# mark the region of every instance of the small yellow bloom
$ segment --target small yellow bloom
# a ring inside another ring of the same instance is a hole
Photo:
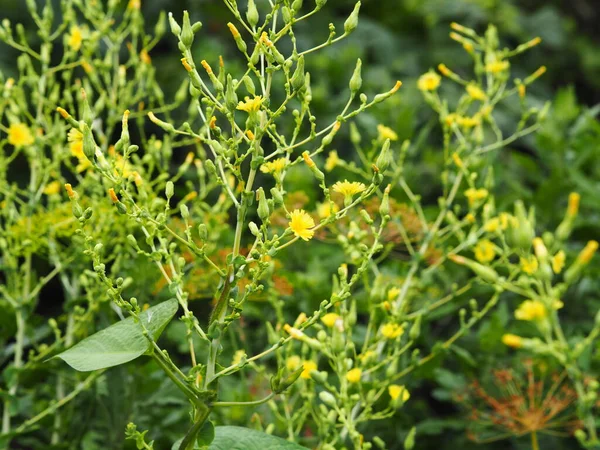
[[[503,212],[504,213],[500,213],[499,217],[500,221],[500,227],[505,231],[508,227],[510,223],[515,229],[518,225],[518,223],[517,218],[507,213]]]
[[[553,270],[555,274],[559,274],[562,270],[563,269],[565,264],[566,256],[563,250],[558,251],[553,257],[551,261],[552,263],[552,270]]]
[[[241,361],[245,354],[244,350],[238,350],[234,353],[231,364],[234,365],[238,365]]]
[[[339,163],[340,159],[338,155],[337,151],[333,150],[329,154],[326,160],[325,165],[325,169],[327,172],[331,172]]]
[[[496,256],[494,244],[489,240],[485,239],[478,242],[474,249],[475,258],[481,263],[486,263],[492,261]]]
[[[476,219],[475,217],[472,213],[468,213],[465,217],[465,220],[469,223],[475,223]]]
[[[522,347],[522,338],[519,336],[512,334],[504,334],[502,337],[502,342],[506,345],[513,348],[518,348]]]
[[[547,311],[545,305],[539,300],[526,300],[520,304],[514,315],[517,320],[531,321],[535,321],[543,319],[547,316]]]
[[[298,355],[293,355],[286,359],[286,369],[289,371],[293,371],[299,368],[302,363],[301,359]]]
[[[262,104],[262,96],[256,96],[252,99],[246,95],[244,102],[240,101],[236,109],[244,111],[248,113],[255,112],[259,110]]]
[[[307,241],[313,237],[314,233],[312,229],[315,225],[313,218],[305,211],[296,209],[290,215],[290,219],[289,226],[296,236],[301,238],[306,241]]]
[[[464,193],[468,200],[470,206],[472,206],[478,202],[484,199],[488,196],[488,190],[483,188],[478,189],[470,188],[464,192]]]
[[[456,123],[458,123],[460,116],[455,113],[450,113],[446,115],[444,119],[444,123],[449,127]]]
[[[317,364],[313,361],[304,361],[303,366],[303,370],[300,376],[301,378],[306,379],[310,379],[310,372],[314,370],[317,370]]]
[[[381,328],[381,334],[387,339],[394,339],[402,335],[404,331],[402,326],[394,323],[385,323]]]
[[[69,143],[69,147],[72,155],[78,159],[85,158],[83,151],[83,134],[78,130],[74,128],[69,130],[67,138]]]
[[[537,271],[538,267],[538,260],[533,256],[529,256],[527,257],[521,257],[520,260],[521,269],[526,273],[530,275],[534,274]]]
[[[388,387],[388,392],[392,400],[396,400],[401,397],[402,402],[406,402],[410,398],[410,394],[404,385],[397,385],[393,384]]]
[[[334,326],[336,322],[340,317],[338,314],[332,313],[328,313],[321,317],[321,321],[328,327],[330,328]]]
[[[457,123],[461,126],[465,128],[472,128],[481,124],[481,118],[477,115],[476,115],[472,117],[460,117],[457,119]]]
[[[140,60],[145,64],[151,64],[151,58],[147,50],[145,49],[143,49],[140,53]]]
[[[60,192],[62,186],[60,182],[58,181],[53,181],[46,186],[43,191],[45,195],[54,195]]]
[[[452,155],[452,158],[455,164],[458,168],[463,168],[464,166],[464,164],[458,153],[454,152]]]
[[[8,130],[8,142],[12,145],[17,148],[30,145],[34,143],[34,138],[29,128],[25,124],[21,123],[16,123],[11,125]]]
[[[491,233],[495,232],[499,229],[500,225],[500,219],[498,218],[491,218],[486,222],[484,226],[484,230]]]
[[[392,287],[388,292],[388,293],[387,297],[388,301],[394,301],[400,295],[401,289],[397,287]]]
[[[508,70],[510,64],[508,61],[504,60],[499,60],[501,61],[494,61],[487,64],[486,63],[485,69],[487,72],[496,74],[504,71]]]
[[[272,174],[279,173],[285,168],[286,164],[286,158],[279,158],[272,161],[267,162],[261,165],[260,171],[266,173],[270,173]]]
[[[72,25],[70,29],[70,33],[68,36],[67,44],[72,50],[77,51],[81,48],[83,40],[83,30],[76,25]]]
[[[140,10],[141,6],[141,0],[129,0],[128,6],[128,9],[133,10]]]
[[[580,199],[580,194],[576,193],[577,192],[572,192],[569,196],[568,204],[567,215],[572,217],[578,214]]]
[[[469,96],[474,100],[478,100],[482,101],[486,99],[486,95],[484,91],[478,86],[474,83],[471,83],[466,86],[466,90]]]
[[[359,368],[354,368],[347,372],[346,378],[350,383],[354,384],[360,382],[362,373],[362,370]]]
[[[417,85],[419,90],[424,91],[432,91],[436,90],[439,86],[441,81],[441,77],[436,73],[432,71],[430,71],[420,76]]]
[[[598,242],[594,240],[589,240],[585,247],[580,253],[578,257],[579,262],[586,264],[591,260],[599,246]]]
[[[333,190],[347,197],[350,197],[363,191],[367,188],[363,183],[359,182],[349,182],[347,179],[342,182],[336,182],[333,186]]]
[[[380,123],[377,127],[378,132],[379,136],[382,140],[391,139],[389,140],[394,141],[398,140],[398,136],[396,132],[395,132],[390,128],[381,124]]]
[[[331,214],[335,214],[339,211],[339,207],[334,203],[333,204],[333,209],[332,207],[332,203],[328,202],[324,202],[317,205],[317,213],[320,219],[328,218]]]

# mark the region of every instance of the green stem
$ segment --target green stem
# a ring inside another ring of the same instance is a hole
[[[537,434],[535,431],[531,433],[531,440],[532,450],[539,450],[539,446],[538,441]]]
[[[195,443],[196,437],[198,433],[206,421],[210,413],[210,409],[204,404],[202,403],[197,406],[196,412],[196,420],[182,441],[179,447],[179,450],[193,450]]]

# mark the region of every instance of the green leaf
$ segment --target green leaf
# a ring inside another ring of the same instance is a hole
[[[126,363],[135,359],[147,352],[151,346],[150,342],[144,337],[141,325],[135,322],[132,316],[92,335],[65,351],[55,356],[62,359],[73,368],[79,371],[90,371],[102,369]],[[178,308],[177,300],[173,299],[161,303],[142,312],[139,317],[141,321],[156,341],[166,326],[175,314]]]
[[[307,450],[307,448],[294,443],[289,442],[281,438],[258,431],[247,428],[232,426],[221,426],[214,428],[215,433],[215,437],[208,450],[301,450]],[[171,450],[178,450],[182,439],[180,439],[172,445]],[[195,449],[202,448],[196,444]]]
[[[201,447],[208,447],[214,441],[215,435],[215,428],[211,421],[208,419],[198,433],[196,440],[197,444]]]

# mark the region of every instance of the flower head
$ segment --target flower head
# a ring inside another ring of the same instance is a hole
[[[539,300],[526,300],[520,304],[514,314],[517,320],[532,321],[536,321],[544,319],[547,315],[547,311],[545,305]]]
[[[350,383],[354,384],[360,382],[362,374],[362,370],[359,368],[354,368],[347,372],[346,377],[346,378]]]
[[[306,379],[310,379],[310,372],[314,370],[317,370],[317,364],[313,361],[304,361],[303,364],[303,370],[300,376],[301,378]]]
[[[264,173],[270,173],[272,174],[279,173],[285,168],[286,164],[286,158],[279,158],[272,161],[267,162],[261,165],[260,170]]]
[[[531,255],[527,257],[521,257],[520,260],[521,269],[526,273],[530,275],[534,274],[537,271],[538,267],[538,260],[532,255]]]
[[[73,25],[70,29],[70,34],[68,35],[67,44],[73,51],[77,51],[81,48],[84,37],[83,31],[78,25]]]
[[[397,385],[393,384],[388,387],[388,392],[392,400],[396,400],[399,398],[404,402],[408,401],[409,397],[410,399],[410,394],[404,385]]]
[[[25,124],[21,123],[16,123],[11,125],[8,130],[8,142],[12,145],[17,148],[30,145],[34,143],[34,138],[29,128]]]
[[[394,339],[402,335],[404,331],[402,326],[398,324],[394,323],[385,323],[381,328],[381,334],[387,339]]]
[[[58,181],[54,181],[46,185],[46,186],[43,191],[45,195],[54,195],[60,192],[60,191],[62,187],[61,183]]]
[[[495,256],[495,248],[493,243],[486,239],[478,242],[474,249],[475,258],[481,263],[485,263],[489,262],[493,260]]]
[[[302,363],[301,359],[298,355],[293,355],[289,357],[285,360],[286,368],[289,371],[293,371],[299,368]]]
[[[338,155],[337,151],[333,150],[329,154],[326,160],[325,165],[325,169],[327,172],[331,172],[339,163],[340,159]]]
[[[321,317],[321,321],[329,328],[333,327],[336,322],[341,317],[337,314],[333,313],[328,313]]]
[[[484,91],[478,86],[474,83],[471,83],[466,86],[466,90],[469,96],[474,100],[480,100],[482,101],[486,99],[486,95]]]
[[[302,238],[303,240],[307,241],[313,237],[314,233],[312,229],[315,225],[313,218],[305,211],[296,209],[290,215],[289,227],[294,233],[298,237]]]
[[[486,63],[485,69],[487,72],[495,74],[508,70],[510,64],[508,61],[504,60],[500,60],[498,61],[494,61],[487,64]]]
[[[504,334],[502,337],[502,343],[503,343],[508,346],[514,348],[518,348],[522,347],[522,339],[520,336],[512,334]]]
[[[347,197],[351,197],[354,195],[364,191],[366,187],[363,183],[359,182],[349,182],[347,179],[342,182],[336,182],[333,186],[333,190]]]
[[[464,193],[468,200],[470,206],[474,205],[478,202],[484,199],[488,196],[488,190],[483,188],[478,189],[472,188],[468,188]]]
[[[430,70],[430,71],[422,75],[419,79],[417,85],[419,90],[424,91],[432,91],[436,90],[439,86],[441,81],[441,77],[435,72]]]
[[[380,123],[377,127],[378,132],[379,136],[382,140],[390,139],[391,141],[395,141],[399,139],[397,133],[390,128],[381,124]]]
[[[334,203],[333,204],[329,202],[324,202],[317,205],[317,213],[318,215],[321,219],[329,217],[332,214],[334,214],[339,211],[339,207]]]
[[[240,101],[236,109],[244,111],[248,113],[255,112],[259,110],[261,106],[263,101],[262,96],[255,96],[251,99],[250,97],[246,96],[244,102]]]

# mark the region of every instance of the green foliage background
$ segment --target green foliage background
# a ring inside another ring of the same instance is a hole
[[[600,8],[594,0],[567,1],[551,0],[365,0],[358,29],[348,40],[323,51],[312,62],[314,104],[323,118],[333,115],[345,101],[346,81],[357,57],[363,58],[364,90],[370,94],[389,89],[397,78],[405,82],[400,95],[358,118],[361,127],[375,135],[378,122],[393,128],[401,138],[421,143],[410,158],[412,185],[418,186],[426,204],[434,205],[439,192],[436,182],[441,167],[435,118],[422,100],[415,83],[419,75],[443,62],[458,73],[470,63],[461,48],[448,38],[449,23],[455,21],[483,32],[488,23],[495,24],[508,47],[540,35],[542,44],[513,63],[514,76],[525,77],[543,64],[549,71],[532,86],[529,96],[540,104],[551,98],[553,108],[541,132],[494,155],[499,210],[518,199],[536,205],[539,227],[555,227],[562,218],[568,193],[575,190],[582,194],[581,216],[571,242],[579,248],[588,240],[600,237],[600,125],[596,119],[600,109],[600,31],[597,26]],[[401,443],[411,425],[417,423],[419,449],[487,448],[492,449],[529,448],[523,441],[505,441],[480,447],[465,439],[465,414],[449,401],[449,392],[462,386],[470,377],[481,376],[506,356],[506,350],[497,344],[515,306],[503,303],[480,328],[459,343],[464,352],[445,361],[439,358],[419,374],[426,381],[412,387],[411,408],[402,410],[392,419],[374,424],[365,434],[385,436],[394,448],[402,448]],[[84,394],[72,414],[72,447],[86,450],[132,448],[133,443],[124,441],[124,427],[134,415],[140,429],[160,430],[156,448],[168,448],[161,443],[174,442],[187,419],[184,399],[153,364],[142,359],[131,365],[112,368],[95,391]],[[232,60],[236,52],[226,26],[231,17],[218,0],[142,0],[142,8],[147,25],[152,26],[161,10],[172,11],[177,18],[187,8],[192,19],[204,22],[203,38],[195,40],[195,58],[216,62],[219,55]],[[321,264],[342,258],[326,246],[311,251],[300,249],[294,252],[298,260],[290,261],[286,270],[301,269],[289,279],[303,296],[289,299],[289,309],[313,308],[325,294],[328,274]],[[597,258],[578,287],[577,297],[588,299],[573,308],[565,300],[566,335],[579,335],[600,306],[600,265]],[[309,27],[300,25],[297,32],[300,45],[308,47],[326,39],[328,22],[341,23],[353,7],[354,0],[331,0]],[[176,41],[169,33],[150,56],[160,69],[157,75],[166,92],[173,95],[186,75],[178,61]],[[62,307],[60,287],[52,283],[44,289],[39,309],[40,324]],[[4,365],[11,354],[12,318],[0,315],[0,365]],[[14,22],[30,23],[21,0],[0,0],[0,14]],[[15,74],[15,51],[3,46],[0,55],[0,68],[7,77]],[[174,354],[185,331],[183,325],[174,323],[165,333]],[[230,424],[247,424],[251,411],[232,409],[223,420]],[[422,343],[432,343],[448,324],[441,321],[430,328]],[[35,372],[26,383],[44,390],[45,373],[41,369],[37,379]],[[566,440],[541,441],[544,449],[570,448]],[[42,448],[34,435],[20,440],[18,448]],[[339,154],[350,153],[349,139],[340,138]],[[229,388],[243,399],[244,391],[233,379]],[[511,110],[498,118],[507,128],[511,126]],[[297,179],[297,188],[311,193],[305,181]],[[597,357],[590,357],[589,366],[598,365]],[[478,363],[473,365],[472,355],[477,353]],[[253,313],[260,318],[260,304]],[[105,324],[111,323],[108,310]],[[20,408],[35,407],[24,403]]]

